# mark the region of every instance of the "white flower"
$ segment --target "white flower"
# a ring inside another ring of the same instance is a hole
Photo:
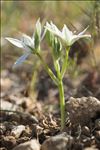
[[[72,31],[71,32],[65,24],[64,25],[61,32],[59,29],[55,26],[57,25],[54,25],[51,21],[50,24],[47,22],[45,28],[60,38],[68,45],[66,46],[70,46],[75,42],[81,38],[89,38],[92,36],[87,34],[83,35],[86,31],[87,29],[87,28],[81,32],[77,35],[75,35]]]
[[[27,57],[31,54],[32,50],[34,50],[34,38],[32,38],[27,35],[23,34],[21,40],[16,39],[8,37],[6,38],[4,38],[14,45],[20,48],[23,48],[25,51],[24,55],[21,56],[15,63],[15,65],[18,65],[25,61]]]
[[[25,34],[23,34],[20,40],[8,37],[4,38],[14,45],[20,48],[23,48],[25,51],[30,52],[30,48],[34,49],[34,37],[32,38]]]
[[[37,22],[36,21],[36,26],[34,34],[33,34],[32,38],[25,34],[22,34],[22,36],[20,40],[8,37],[4,38],[14,45],[25,50],[24,56],[23,54],[15,63],[15,65],[18,65],[25,61],[28,56],[32,53],[36,53],[36,52],[41,40],[43,37],[41,37],[41,24],[39,18]],[[37,38],[36,36],[37,33]]]

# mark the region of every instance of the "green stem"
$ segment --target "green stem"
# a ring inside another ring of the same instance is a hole
[[[60,67],[59,60],[54,60],[54,64],[57,75],[57,78],[60,79],[61,78]]]
[[[58,87],[59,91],[60,103],[61,119],[61,130],[63,130],[65,126],[65,105],[64,90],[63,85],[62,78],[61,74],[60,69],[59,61],[55,61],[55,67],[57,74],[57,78],[52,71],[44,61],[42,57],[38,52],[37,55],[41,61],[45,68],[45,69],[55,83]]]
[[[61,77],[63,78],[67,68],[68,64],[69,53],[70,47],[67,48],[69,49],[66,49],[65,59],[64,59],[62,68],[61,73]]]
[[[63,86],[64,88],[63,83],[61,75],[60,68],[59,60],[56,60],[55,63],[55,68],[57,73],[57,77],[59,81],[58,87],[59,91],[60,105],[61,119],[61,132],[65,127],[65,101],[64,94],[64,90]]]
[[[61,81],[60,79],[58,87],[59,89],[60,103],[61,119],[61,129],[62,131],[65,127],[65,104],[64,91],[62,79]]]
[[[56,85],[58,85],[58,79],[57,78],[52,71],[44,61],[42,57],[38,52],[37,55],[41,61],[44,66],[45,69],[49,75]]]

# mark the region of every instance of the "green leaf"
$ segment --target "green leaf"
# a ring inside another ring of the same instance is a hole
[[[38,19],[36,23],[36,25],[34,34],[33,38],[34,36],[35,49],[37,49],[38,50],[40,46],[41,36],[42,29],[41,26],[40,19]]]
[[[56,60],[60,58],[61,56],[61,52],[62,46],[60,41],[56,38],[55,37],[53,44],[53,53],[54,57]]]
[[[35,45],[35,49],[38,49],[40,45],[40,39],[37,33],[36,32],[34,38],[35,42],[34,40]]]
[[[54,36],[51,32],[47,30],[46,34],[46,38],[49,45],[52,47],[54,42]]]
[[[42,29],[41,28],[40,18],[39,18],[36,23],[36,31],[39,37],[41,36]]]

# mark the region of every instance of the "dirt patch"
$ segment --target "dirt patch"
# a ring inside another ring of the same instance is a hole
[[[1,96],[2,100],[1,100],[0,123],[1,121],[0,130],[0,136],[1,134],[0,142],[1,150],[19,150],[23,149],[23,148],[27,150],[27,145],[33,150],[32,144],[34,143],[38,150],[42,149],[43,150],[66,150],[64,149],[73,150],[85,150],[91,148],[91,150],[100,150],[100,109],[99,104],[100,106],[100,100],[94,97],[93,96],[89,97],[90,95],[86,97],[76,98],[68,98],[71,96],[75,96],[77,92],[73,92],[75,87],[72,85],[70,80],[64,80],[67,86],[65,86],[65,94],[67,95],[66,102],[66,110],[67,108],[66,115],[67,115],[66,120],[66,128],[62,133],[60,130],[60,110],[58,100],[58,92],[55,86],[51,84],[49,84],[48,77],[46,79],[47,86],[44,86],[44,90],[48,90],[46,95],[42,98],[36,101],[32,101],[29,96],[26,96],[27,87],[24,82],[22,82],[20,78],[16,77],[16,75],[10,72],[6,71],[5,73],[3,72],[1,77],[2,81]],[[66,90],[71,91],[71,94],[67,93]],[[13,80],[16,79],[16,82]],[[37,93],[39,94],[39,90]],[[39,83],[42,84],[42,82]],[[99,81],[98,84],[99,85]]]

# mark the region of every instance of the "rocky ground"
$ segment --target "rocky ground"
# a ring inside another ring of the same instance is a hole
[[[64,79],[65,88],[66,108],[66,128],[61,133],[60,128],[60,113],[58,99],[58,92],[55,86],[49,83],[51,83],[47,75],[43,77],[45,78],[40,78],[38,87],[37,100],[32,100],[27,93],[28,89],[25,80],[23,80],[18,76],[10,71],[4,70],[1,74],[1,102],[0,123],[1,121],[0,130],[0,150],[99,150],[100,148],[100,77],[98,73],[94,71],[88,73],[84,78],[80,84],[75,89],[74,87],[69,79]],[[82,88],[86,86],[88,88]]]

